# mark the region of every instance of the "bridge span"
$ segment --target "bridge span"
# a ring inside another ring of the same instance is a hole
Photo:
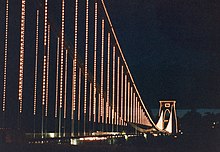
[[[76,138],[79,139],[105,138],[107,136],[124,136],[137,135],[141,133],[150,133],[154,134],[161,133],[168,134],[177,133],[177,123],[175,122],[176,130],[172,130],[172,121],[175,114],[175,103],[171,102],[164,104],[165,108],[169,104],[168,112],[170,115],[168,120],[165,114],[160,112],[161,119],[155,124],[149,113],[145,104],[151,102],[143,101],[127,63],[118,39],[104,0],[94,0],[74,1],[66,0],[54,1],[42,0],[30,1],[22,0],[16,5],[10,1],[6,0],[4,5],[0,6],[1,10],[5,10],[4,18],[4,22],[1,22],[1,33],[5,34],[0,36],[4,43],[1,43],[5,55],[1,56],[2,71],[1,96],[1,128],[15,128],[25,132],[29,132],[28,136],[35,138],[47,139],[52,138],[56,140],[66,139],[71,140]],[[164,126],[165,122],[168,127]]]

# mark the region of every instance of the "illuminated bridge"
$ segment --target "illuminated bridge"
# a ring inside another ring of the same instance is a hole
[[[167,127],[162,125],[164,113],[156,125],[152,120],[136,86],[134,80],[124,56],[117,37],[105,4],[104,0],[94,0],[74,1],[66,0],[54,1],[42,0],[30,1],[22,0],[15,2],[7,0],[0,6],[2,10],[6,10],[1,15],[1,36],[1,86],[1,128],[17,128],[32,134],[36,138],[46,138],[50,136],[59,138],[79,136],[117,134],[124,132],[131,134],[137,132],[154,132],[172,133],[172,130],[166,128],[171,126],[167,121],[172,119],[166,119]],[[172,118],[172,110],[175,106],[170,105],[171,109],[169,112]]]

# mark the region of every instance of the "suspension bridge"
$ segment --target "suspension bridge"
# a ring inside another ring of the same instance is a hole
[[[160,111],[161,116],[157,124],[154,123],[142,99],[124,56],[121,48],[108,12],[104,0],[94,0],[76,1],[61,0],[57,2],[45,0],[30,1],[22,0],[15,3],[9,0],[5,0],[4,5],[1,5],[1,10],[5,10],[1,23],[1,42],[1,63],[1,115],[1,128],[17,128],[23,130],[32,134],[34,138],[47,138],[49,133],[53,133],[53,138],[84,136],[102,134],[116,134],[122,132],[130,133],[139,132],[151,133],[160,132],[169,134],[177,132],[177,127],[172,127],[172,119],[174,115],[176,121],[175,102],[161,102]],[[170,117],[165,119],[165,113],[169,113]],[[165,111],[162,107],[169,108]]]

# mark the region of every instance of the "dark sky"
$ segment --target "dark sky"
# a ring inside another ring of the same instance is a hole
[[[162,0],[132,0],[122,1],[112,0],[107,2],[107,6],[116,32],[125,56],[132,73],[143,99],[149,107],[157,107],[160,99],[177,99],[177,108],[189,108],[193,107],[200,108],[220,108],[220,59],[220,2],[215,0],[170,0],[166,1]]]

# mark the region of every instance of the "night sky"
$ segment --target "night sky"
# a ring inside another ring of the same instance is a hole
[[[166,1],[162,0],[142,0],[132,1],[134,0],[120,1],[112,0],[107,2],[110,15],[119,40],[132,73],[143,99],[149,107],[158,107],[158,101],[162,99],[173,99],[177,100],[177,108],[220,108],[220,69],[219,71],[220,63],[220,2],[215,0],[177,0],[179,1],[171,0]]]
[[[174,1],[154,0],[106,0],[106,5],[114,27],[128,64],[134,79],[144,101],[149,109],[159,107],[159,100],[168,99],[172,99],[177,100],[177,108],[220,108],[220,69],[219,71],[220,63],[220,2],[212,0],[178,0]],[[17,100],[19,51],[20,25],[20,1],[12,0],[9,6],[9,29],[8,68],[7,99],[9,107],[8,115],[17,112]],[[28,66],[34,67],[35,54],[35,17],[36,1],[27,1],[27,8],[25,44],[25,70]],[[24,113],[28,114],[28,109],[32,109],[33,97],[34,68],[24,71],[24,104]],[[73,16],[74,12],[74,4],[71,0],[66,0],[67,4],[66,9],[66,13],[72,15],[66,15],[66,20],[65,25],[66,29],[65,38],[73,44],[74,28],[74,20]],[[60,29],[61,10],[61,1],[57,1],[49,0],[49,19],[57,27],[56,31]],[[5,29],[5,5],[4,1],[0,1],[0,15],[4,17],[0,17],[0,33],[1,37],[0,42],[0,72],[3,73],[4,27]],[[0,73],[0,95],[2,100],[2,93],[3,75]],[[39,80],[42,76],[42,61],[39,61]],[[40,107],[41,95],[42,91],[38,88],[38,103]],[[55,66],[51,66],[51,75],[55,77]],[[54,88],[55,84],[55,79],[50,79],[51,82],[49,87]],[[41,29],[40,34],[40,41],[43,42],[43,32]],[[56,45],[51,45],[51,50],[56,50]],[[69,76],[69,82],[71,79],[71,75],[72,71],[70,69]],[[43,21],[41,20],[40,26],[43,30]],[[43,54],[41,50],[39,53],[41,60]],[[52,116],[55,109],[50,108]],[[51,65],[55,64],[55,60],[51,60]],[[42,84],[40,80],[38,86],[40,89]],[[55,38],[50,43],[56,44]],[[55,53],[52,54],[51,59],[55,58]],[[79,17],[83,18],[85,14],[80,14]],[[79,27],[83,31],[84,25]],[[50,100],[54,100],[54,96],[51,96]],[[55,88],[50,91],[55,93]],[[67,97],[71,99],[71,93]],[[90,57],[88,63],[92,62]],[[83,8],[84,3],[79,7]],[[39,49],[42,50],[42,43]],[[72,89],[69,84],[68,89]],[[84,43],[81,48],[84,49]],[[51,35],[55,37],[55,33]]]

